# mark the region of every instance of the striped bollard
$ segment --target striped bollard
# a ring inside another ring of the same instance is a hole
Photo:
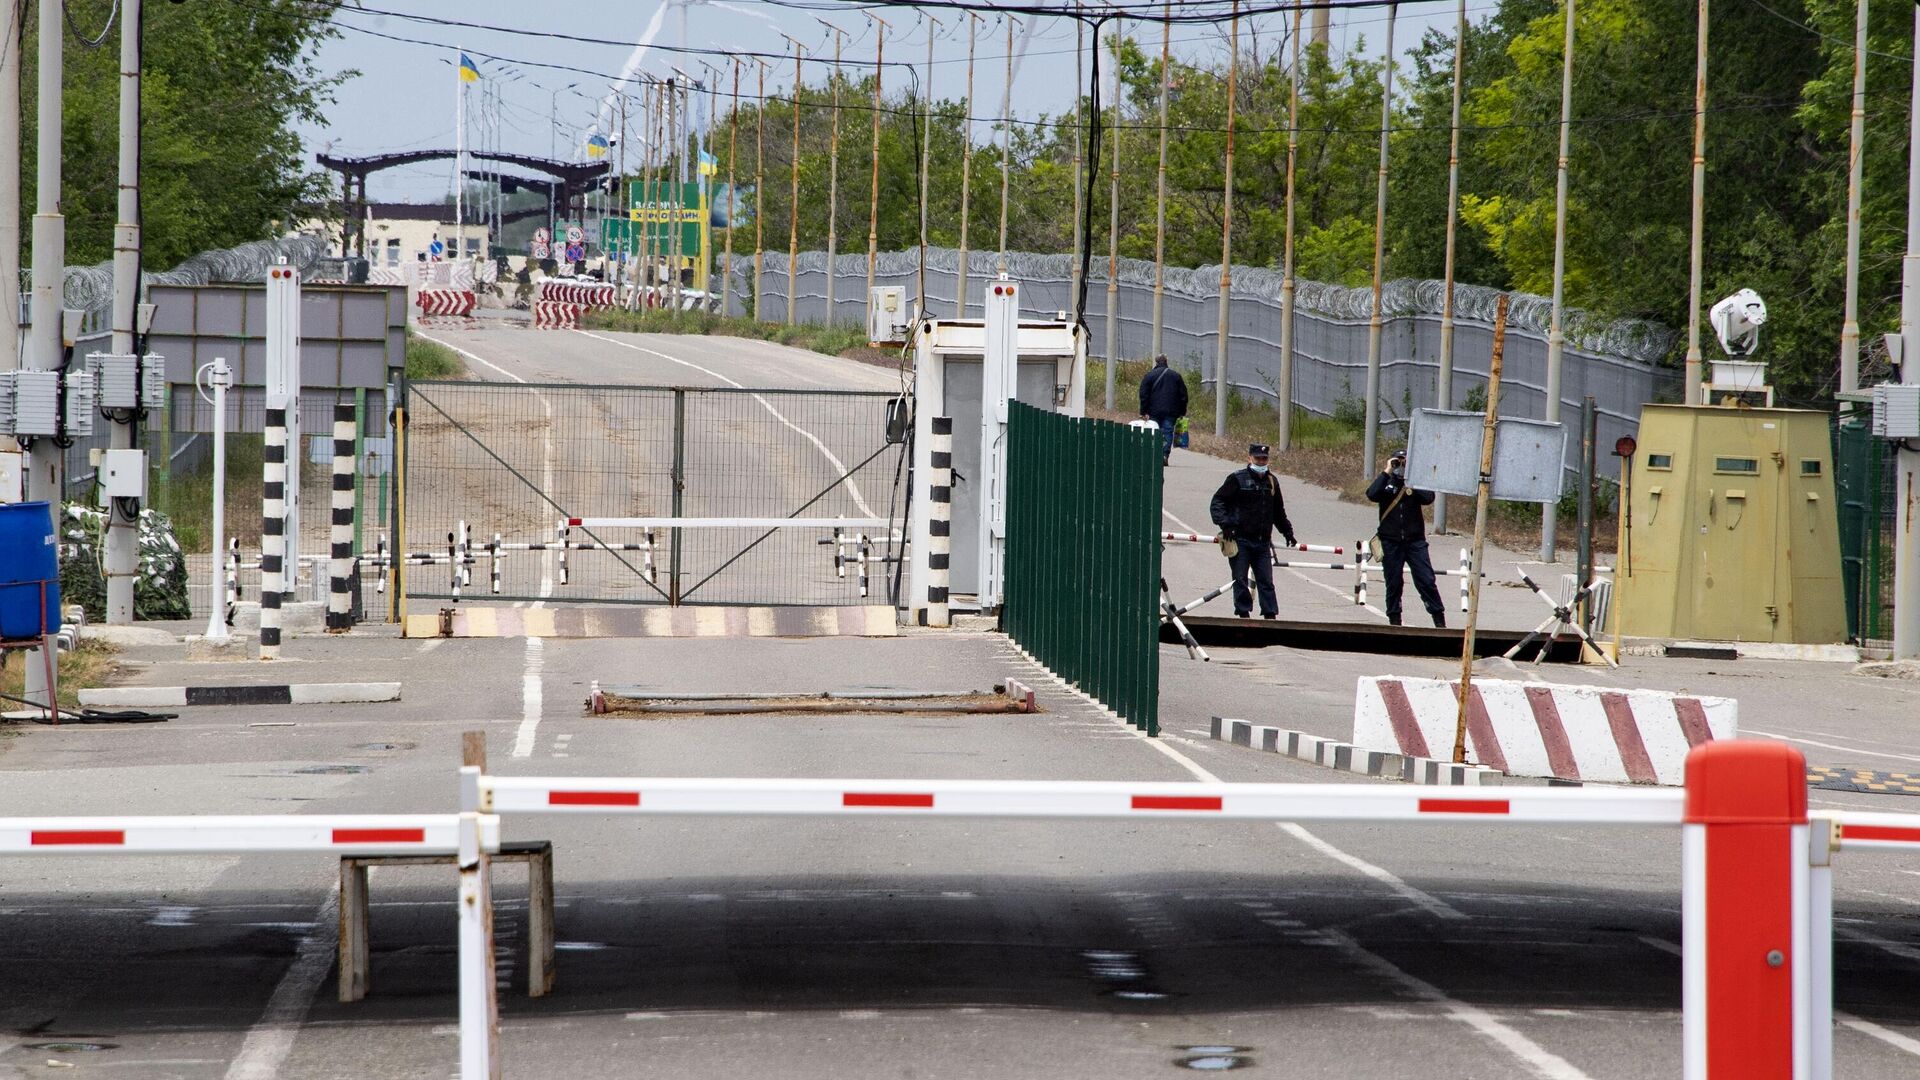
[[[447,559],[450,570],[450,590],[451,602],[457,604],[461,595],[461,584],[456,533],[450,530],[447,536]]]
[[[491,546],[490,577],[490,589],[492,594],[498,595],[501,591],[501,571],[500,562],[502,550],[502,537],[500,533],[495,532]]]
[[[1812,1040],[1810,1028],[1813,965],[1806,769],[1803,754],[1785,744],[1755,740],[1713,740],[1692,750],[1686,762],[1686,805],[1683,829],[1683,1077],[1689,1080],[1803,1080],[1811,1075]]]
[[[263,449],[263,503],[260,614],[260,660],[277,659],[281,643],[281,601],[286,582],[284,564],[286,541],[287,411],[283,408],[266,409]]]
[[[386,546],[386,540],[383,536],[377,539],[376,552],[376,564],[381,572],[376,575],[376,593],[383,596],[386,592],[387,570],[394,564],[389,558]]]
[[[557,555],[560,585],[569,585],[569,575],[567,554],[570,537],[570,528],[566,521],[562,520],[557,524],[558,550]]]
[[[859,563],[858,580],[859,594],[862,599],[868,598],[869,590],[868,566],[870,550],[868,538],[863,532],[859,537],[858,553]]]
[[[928,586],[922,625],[947,628],[951,623],[949,601],[951,534],[953,420],[949,417],[934,417],[931,421],[932,436],[929,484],[929,533],[927,554]],[[861,571],[864,582],[865,566],[863,557]]]
[[[353,571],[353,505],[356,458],[354,452],[356,422],[354,405],[350,402],[337,404],[334,417],[330,533],[330,586],[326,624],[329,633],[344,633],[352,627],[350,575]]]
[[[229,540],[229,548],[225,562],[225,605],[223,613],[223,621],[230,626],[234,618],[234,611],[240,597],[238,578],[240,564],[239,541],[236,537]]]
[[[1356,606],[1367,606],[1367,566],[1371,553],[1368,539],[1356,542],[1355,551],[1355,561],[1356,575],[1354,593]]]
[[[1460,551],[1459,562],[1461,573],[1459,590],[1460,594],[1460,611],[1466,614],[1469,610],[1469,580],[1474,572],[1470,551],[1464,546]]]

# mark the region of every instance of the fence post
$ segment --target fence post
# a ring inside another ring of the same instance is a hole
[[[685,389],[674,389],[673,394],[673,438],[671,512],[676,521],[682,516],[685,481],[686,393]],[[677,525],[671,530],[670,575],[668,594],[670,606],[678,606],[680,597],[683,530]],[[759,317],[759,298],[756,266],[755,320]]]
[[[1754,740],[1722,740],[1704,744],[1691,751],[1686,763],[1686,810],[1683,828],[1683,1052],[1684,1080],[1804,1080],[1810,1069],[1811,938],[1806,770],[1803,754],[1784,744]]]
[[[285,582],[285,556],[287,445],[286,410],[282,408],[268,408],[265,413],[265,427],[263,447],[263,504],[259,641],[261,661],[278,658],[281,642],[280,610]]]
[[[928,546],[926,554],[928,574],[928,585],[922,617],[923,626],[945,627],[950,625],[949,590],[950,576],[953,423],[951,417],[935,417],[931,419],[932,441],[930,449]],[[1021,466],[1009,455],[1009,495],[1017,482],[1015,475]],[[1013,592],[1015,568],[1009,565],[1006,578],[1007,592]],[[1010,416],[1009,446],[1011,450],[1018,438],[1011,429],[1014,422]],[[1017,508],[1010,505],[1007,512],[1010,522],[1017,517]]]
[[[463,739],[463,765],[460,771],[458,939],[460,1043],[460,1080],[499,1080],[501,1073],[498,1044],[499,1031],[490,880],[490,860],[480,841],[481,778],[485,770],[484,733],[466,732]]]
[[[330,586],[326,624],[330,633],[346,632],[351,626],[351,596],[349,576],[353,569],[356,551],[357,425],[357,406],[351,403],[337,403],[334,416],[330,535]]]

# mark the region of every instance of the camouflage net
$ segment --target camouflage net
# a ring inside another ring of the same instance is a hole
[[[135,585],[135,617],[138,621],[191,618],[186,563],[169,517],[151,509],[143,509],[139,517],[138,564]],[[102,567],[107,516],[103,510],[69,502],[65,508],[60,578],[63,603],[83,606],[90,620],[105,620],[106,589]]]

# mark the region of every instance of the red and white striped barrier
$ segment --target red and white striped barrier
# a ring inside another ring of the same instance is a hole
[[[723,517],[583,517],[566,519],[563,524],[570,527],[599,528],[764,528],[879,528],[890,524],[888,519],[878,518]]]
[[[1475,679],[1472,683],[1467,722],[1469,760],[1514,775],[1619,783],[1678,785],[1684,782],[1686,757],[1695,746],[1737,735],[1737,704],[1734,699],[1670,694],[1656,691]],[[1355,700],[1353,744],[1363,748],[1420,757],[1447,756],[1454,743],[1458,711],[1458,682],[1434,679],[1368,676],[1360,677]]]
[[[539,300],[583,305],[589,307],[614,307],[617,299],[617,287],[609,283],[582,283],[548,280],[541,283],[538,296]]]
[[[424,316],[470,316],[476,305],[476,294],[470,290],[434,289],[422,289],[417,294],[416,303]]]
[[[0,854],[223,854],[319,852],[362,855],[413,854],[451,855],[457,850],[458,815],[383,815],[177,816],[0,818]],[[488,816],[482,822],[482,844],[497,850],[499,836],[498,818]]]
[[[535,328],[556,329],[578,329],[580,318],[586,309],[585,305],[580,304],[545,300],[536,300],[533,305],[533,324]]]
[[[1190,533],[1161,532],[1160,537],[1163,541],[1185,543],[1208,544],[1217,543],[1217,535]],[[1333,554],[1344,554],[1347,549],[1341,546],[1310,544],[1303,543],[1294,545],[1274,545],[1274,551],[1292,550],[1296,551]]]

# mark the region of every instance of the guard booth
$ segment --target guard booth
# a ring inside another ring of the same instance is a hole
[[[910,521],[911,561],[909,609],[925,605],[928,571],[921,553],[928,551],[932,421],[937,415],[952,418],[953,476],[949,588],[957,609],[969,606],[960,597],[972,597],[975,609],[990,612],[1000,604],[1004,552],[1006,464],[1004,455],[1009,399],[1072,416],[1085,415],[1085,333],[1064,312],[1049,320],[1021,319],[1018,283],[1001,278],[985,285],[984,319],[922,319],[915,328],[913,483]]]
[[[1807,410],[1713,406],[1647,405],[1643,409],[1629,480],[1627,533],[1617,572],[1618,615],[1624,633],[1631,636],[1782,643],[1833,643],[1845,640],[1846,626],[1828,413]]]

